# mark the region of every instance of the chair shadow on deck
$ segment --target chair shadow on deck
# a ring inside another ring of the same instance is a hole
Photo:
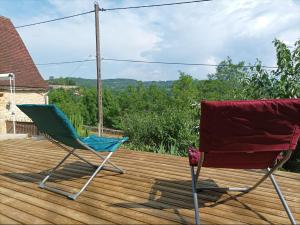
[[[76,161],[74,162],[66,163],[56,170],[53,175],[49,179],[50,182],[69,181],[70,181],[86,177],[86,176],[90,176],[95,170],[96,169],[87,164],[80,161]],[[27,182],[38,183],[52,170],[50,169],[39,172],[30,172],[26,173],[18,172],[4,173],[0,174],[0,176],[2,176],[15,180],[19,182]],[[109,174],[105,173],[107,174],[100,173],[103,175],[107,176],[111,176],[120,175],[115,173],[108,172]]]
[[[150,190],[149,194],[148,201],[139,203],[125,203],[111,204],[115,207],[130,208],[153,208],[162,210],[166,209],[171,210],[175,213],[182,224],[190,224],[192,221],[187,221],[186,216],[181,215],[181,210],[188,209],[194,211],[193,199],[192,195],[191,184],[191,180],[168,180],[156,179]],[[204,190],[198,193],[198,200],[199,208],[213,208],[221,204],[223,204],[229,201],[235,201],[239,204],[241,208],[248,210],[257,215],[257,217],[265,221],[270,224],[274,224],[258,212],[253,209],[249,206],[238,199],[240,197],[248,193],[231,193],[224,191],[214,191]],[[200,187],[204,186],[215,187],[220,187],[211,179],[200,180]]]
[[[190,224],[192,221],[187,221],[187,217],[181,214],[181,210],[188,209],[193,211],[194,209],[191,187],[191,180],[172,180],[156,179],[150,189],[147,201],[143,202],[139,202],[111,204],[112,207],[131,208],[152,208],[163,210],[171,210],[178,218],[182,224]],[[232,193],[213,191],[203,191],[198,193],[199,204],[199,208],[213,208],[230,201],[234,201],[238,203],[241,208],[248,210],[257,215],[257,217],[270,224],[273,224],[269,220],[242,201],[237,199],[247,193]],[[71,181],[89,176],[94,172],[94,168],[80,161],[74,161],[76,162],[66,163],[60,167],[49,180],[50,182]],[[2,173],[0,175],[19,182],[29,182],[38,184],[51,170],[45,170],[40,172],[28,172],[24,173],[20,172]],[[218,187],[218,185],[211,179],[200,180],[200,186]],[[107,173],[101,173],[102,176],[118,176],[118,174],[107,171]]]
[[[153,208],[161,210],[166,210],[170,211],[176,215],[181,224],[190,224],[193,220],[183,215],[181,211],[187,209],[192,210],[194,209],[193,202],[191,187],[191,180],[171,180],[155,179],[154,183],[151,187],[147,201],[135,203],[136,202],[128,203],[129,202],[123,203],[113,204],[111,205],[115,207],[130,208]],[[211,195],[208,195],[206,199],[201,198],[199,202],[199,207],[205,207],[205,203],[212,203],[216,202],[221,198],[224,193],[216,192]],[[217,184],[213,180],[208,179],[200,182],[203,184],[208,184],[214,187],[218,187]]]

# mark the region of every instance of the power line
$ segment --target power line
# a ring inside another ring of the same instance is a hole
[[[173,62],[155,61],[150,61],[140,60],[124,59],[106,58],[102,58],[103,61],[110,61],[125,62],[138,63],[155,64],[173,65],[177,65],[192,66],[218,66],[217,64],[213,64],[199,63],[193,63],[177,62]]]
[[[82,65],[86,62],[88,61],[84,61],[82,62],[78,65],[77,66],[70,74],[70,76],[71,76],[80,69]],[[87,60],[92,57],[91,53],[86,60]]]
[[[213,64],[205,63],[192,63],[178,62],[174,62],[156,61],[148,61],[140,60],[122,59],[106,58],[102,58],[103,61],[110,61],[125,62],[138,63],[155,64],[171,65],[175,65],[192,66],[207,66],[216,67],[221,66],[219,67],[226,66],[230,66],[228,65]],[[270,66],[264,66],[262,65],[261,67],[272,69],[276,69],[278,67]],[[254,65],[247,65],[245,66],[239,66],[245,68],[250,68],[254,66]]]
[[[90,11],[84,12],[76,14],[75,14],[68,16],[57,18],[49,20],[43,21],[38,22],[24,25],[14,27],[16,28],[20,28],[32,26],[46,23],[62,20],[75,17],[87,14],[94,12],[94,10]]]
[[[69,64],[78,63],[91,61],[95,61],[97,59],[88,59],[84,60],[80,60],[68,61],[57,62],[41,63],[36,64],[37,66],[41,66],[54,65]]]
[[[146,5],[134,6],[124,7],[110,8],[104,9],[106,8],[101,8],[100,11],[111,11],[116,10],[135,9],[146,8],[155,7],[168,6],[186,4],[197,3],[211,1],[213,0],[195,0],[193,1],[188,1],[178,2],[159,4]],[[95,12],[96,11],[92,10],[90,11],[84,12],[63,17],[53,19],[29,24],[17,26],[14,27],[17,28],[21,28],[38,25],[46,23],[53,22],[57,21],[71,18],[87,14]]]
[[[169,6],[176,5],[187,4],[196,3],[212,1],[213,0],[195,0],[193,1],[189,1],[175,2],[171,3],[155,4],[148,5],[132,6],[124,7],[108,8],[102,8],[99,10],[104,11],[110,11],[119,10],[136,9],[145,8],[156,7]]]
[[[156,61],[135,60],[131,59],[125,59],[107,58],[103,58],[100,60],[105,61],[125,62],[135,63],[152,64],[175,65],[190,66],[201,66],[220,67],[225,67],[230,65],[211,64],[207,63],[196,63],[176,62]],[[54,65],[68,64],[86,62],[90,61],[94,61],[97,59],[89,59],[85,60],[76,60],[72,61],[56,62],[45,63],[35,64],[39,66]],[[273,66],[266,66],[262,65],[261,67],[271,69],[277,69],[277,67]],[[253,65],[244,65],[246,66],[241,66],[239,67],[246,68],[250,68],[255,66]]]

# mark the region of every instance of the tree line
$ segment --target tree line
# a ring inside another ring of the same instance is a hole
[[[271,70],[262,66],[262,62],[258,60],[253,67],[243,61],[235,64],[230,57],[222,61],[217,67],[215,73],[208,74],[208,80],[195,80],[191,75],[181,72],[178,80],[174,81],[170,88],[161,87],[154,83],[146,86],[141,82],[134,86],[130,86],[119,91],[105,88],[103,92],[103,110],[105,127],[123,130],[130,140],[126,147],[133,149],[178,155],[186,155],[187,147],[191,145],[198,145],[199,108],[198,104],[200,100],[224,100],[280,98],[293,98],[300,97],[300,41],[296,41],[292,50],[284,43],[278,40],[274,40],[278,68]],[[87,132],[82,127],[82,125],[97,125],[97,105],[96,88],[90,88],[80,87],[76,89],[66,90],[62,89],[52,90],[49,94],[50,102],[58,105],[71,119],[81,134],[86,136]],[[286,169],[300,172],[300,152],[298,149],[286,165]]]

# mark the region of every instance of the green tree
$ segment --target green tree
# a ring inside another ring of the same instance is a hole
[[[118,99],[117,95],[112,92],[109,88],[105,88],[103,92],[103,115],[104,125],[105,127],[114,128],[119,128],[120,126],[120,122],[121,110]]]
[[[67,78],[59,77],[60,78],[55,78],[52,76],[50,76],[48,82],[50,83],[48,84],[57,85],[76,85],[76,82],[70,78],[66,77]]]
[[[197,81],[192,78],[193,77],[189,75],[182,72],[180,72],[180,76],[178,80],[173,82],[172,89],[172,95],[174,99],[174,103],[178,108],[178,106],[185,107],[190,107],[191,105],[199,100],[199,98],[197,86]]]
[[[257,66],[253,68],[247,79],[245,79],[245,83],[244,85],[245,91],[249,97],[254,99],[263,98],[295,98],[300,97],[300,41],[295,42],[294,49],[290,50],[286,44],[279,40],[275,39],[273,43],[274,43],[276,49],[277,61],[277,69],[269,71],[263,68],[259,60]],[[289,170],[300,172],[300,146],[298,145],[297,150],[293,154],[291,158],[283,167]]]
[[[215,82],[207,82],[206,84],[210,85],[209,91],[217,94],[217,95],[215,100],[236,99],[242,99],[246,98],[245,94],[243,91],[243,81],[247,76],[249,69],[245,64],[246,63],[242,61],[236,64],[233,63],[231,58],[228,57],[227,59],[222,61],[218,66],[215,73],[208,75],[209,80]]]
[[[272,42],[274,43],[276,49],[277,61],[277,69],[269,71],[267,69],[263,68],[260,61],[258,61],[256,67],[252,68],[251,72],[246,80],[245,78],[244,87],[246,92],[249,97],[254,99],[261,98],[293,98],[300,97],[300,41],[296,41],[294,50],[289,49],[286,44],[276,39]]]
[[[83,116],[83,121],[85,125],[95,126],[96,125],[98,121],[97,116],[98,109],[97,100],[97,92],[96,88],[81,88],[80,91],[80,102],[83,107],[82,106],[81,112]]]

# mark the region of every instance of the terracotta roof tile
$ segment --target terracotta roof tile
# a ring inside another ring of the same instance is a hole
[[[20,36],[11,21],[7,18],[0,16],[0,73],[14,73],[16,77],[16,87],[27,88],[31,88],[48,89],[48,85],[42,77],[32,59],[29,53]],[[0,81],[0,86],[9,86],[9,82],[5,81]]]

